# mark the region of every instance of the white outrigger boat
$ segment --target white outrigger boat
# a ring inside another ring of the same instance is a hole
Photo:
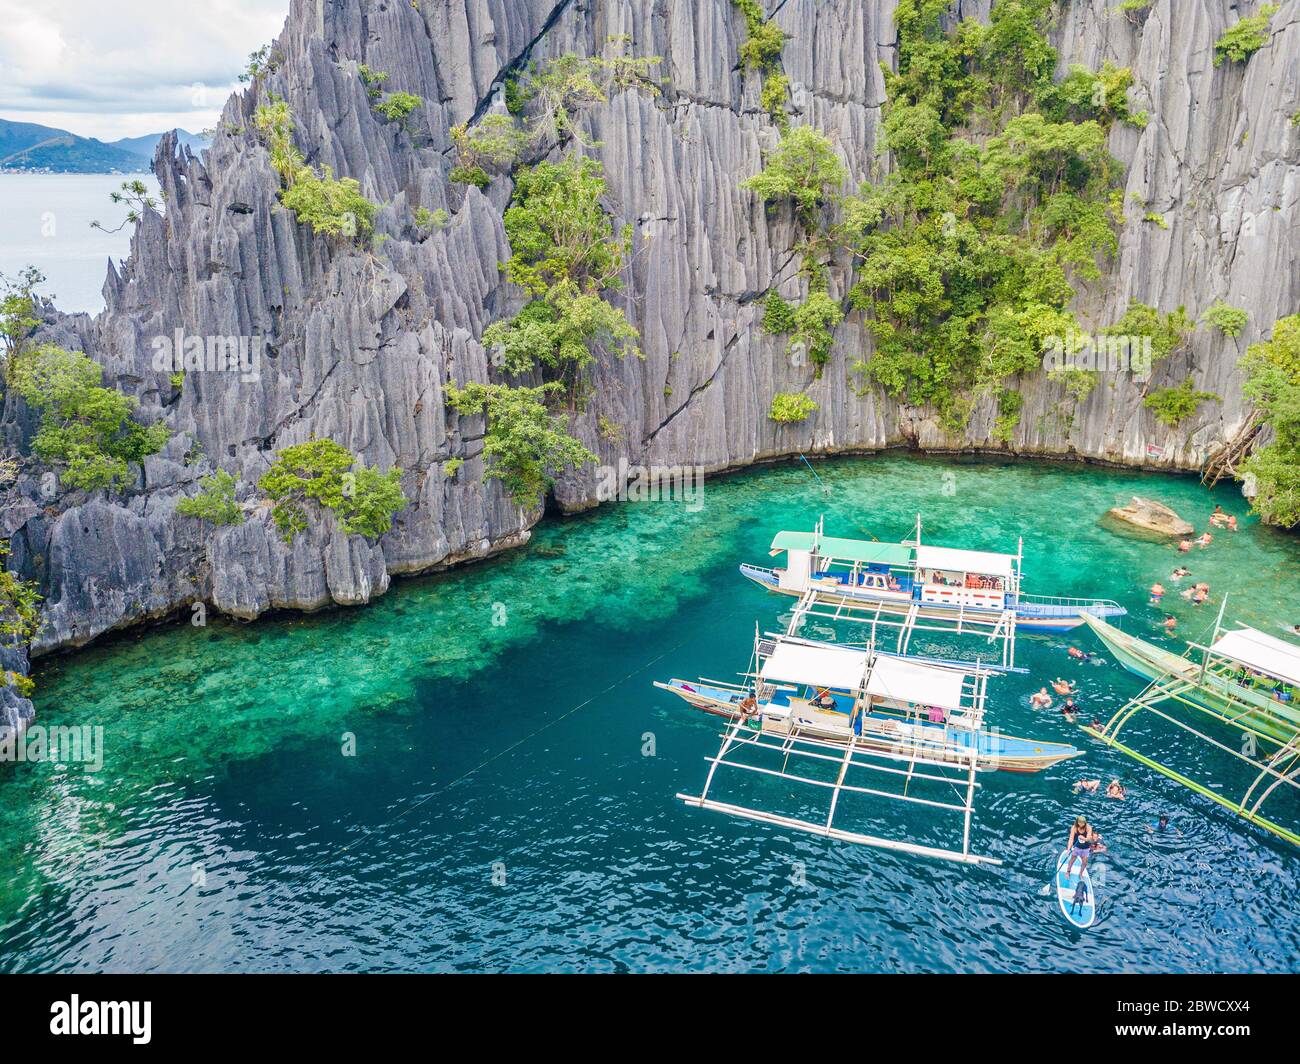
[[[894,612],[944,621],[967,627],[982,625],[1011,631],[1061,632],[1082,624],[1085,615],[1104,618],[1123,615],[1127,611],[1114,600],[1030,595],[1021,591],[1022,539],[1015,555],[926,545],[921,540],[921,519],[918,514],[914,539],[896,543],[826,537],[820,519],[812,533],[781,531],[769,547],[771,556],[786,555],[785,567],[771,568],[742,563],[740,573],[767,590],[797,597],[813,594],[822,603],[869,603]]]
[[[1084,729],[1095,738],[1282,839],[1300,847],[1300,675],[1300,646],[1249,627],[1223,628],[1224,598],[1211,640],[1205,644],[1190,642],[1183,656],[1140,639],[1095,618],[1086,619],[1089,627],[1123,667],[1150,682],[1138,695],[1124,704],[1103,726]],[[1225,780],[1196,780],[1164,761],[1174,744],[1158,744],[1149,731],[1121,742],[1121,731],[1135,718],[1156,718],[1249,767],[1254,777],[1239,799],[1229,796]],[[1264,815],[1264,803],[1274,796],[1288,798],[1276,814]],[[1215,729],[1215,735],[1196,726],[1203,721]],[[1142,739],[1147,753],[1135,748]]]
[[[789,634],[761,637],[756,633],[751,667],[742,684],[709,680],[656,682],[655,686],[676,695],[697,708],[730,719],[718,754],[713,759],[701,795],[677,794],[687,804],[855,843],[967,863],[1001,863],[970,852],[970,832],[977,773],[998,770],[1031,773],[1080,754],[1074,747],[1004,735],[983,728],[988,672],[982,667],[925,663],[877,651],[809,640]],[[960,849],[941,848],[847,830],[835,825],[837,807],[844,793],[866,795],[960,813],[964,819]],[[726,766],[830,790],[829,812],[822,823],[781,815],[709,797],[719,768]],[[848,782],[849,771],[881,773],[902,785],[894,791]],[[789,771],[792,757],[801,765],[830,767],[831,778],[820,779]],[[944,784],[959,796],[924,797],[912,791]],[[756,764],[741,758],[776,754],[780,768]]]

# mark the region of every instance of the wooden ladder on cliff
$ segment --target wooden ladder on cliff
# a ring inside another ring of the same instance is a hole
[[[1266,426],[1258,409],[1252,411],[1236,434],[1208,457],[1202,469],[1201,482],[1208,487],[1213,487],[1224,477],[1236,475],[1238,465],[1249,453]]]

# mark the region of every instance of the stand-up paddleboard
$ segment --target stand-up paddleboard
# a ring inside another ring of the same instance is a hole
[[[1070,876],[1066,876],[1065,869],[1070,853],[1068,847],[1060,857],[1055,873],[1055,883],[1059,906],[1066,919],[1076,927],[1087,928],[1094,922],[1096,913],[1095,899],[1090,878],[1086,868],[1082,874],[1082,881],[1084,889],[1083,900],[1075,901],[1080,881],[1079,862],[1075,861]]]

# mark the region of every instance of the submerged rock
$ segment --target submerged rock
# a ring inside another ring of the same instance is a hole
[[[1194,533],[1194,526],[1181,518],[1174,510],[1160,503],[1134,495],[1128,506],[1112,508],[1107,514],[1108,517],[1136,527],[1145,531],[1168,536],[1186,536]]]

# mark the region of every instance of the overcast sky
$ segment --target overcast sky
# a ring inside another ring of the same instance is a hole
[[[213,126],[250,53],[279,34],[288,11],[288,0],[0,0],[0,118],[52,126],[107,141],[180,127],[193,132]]]

